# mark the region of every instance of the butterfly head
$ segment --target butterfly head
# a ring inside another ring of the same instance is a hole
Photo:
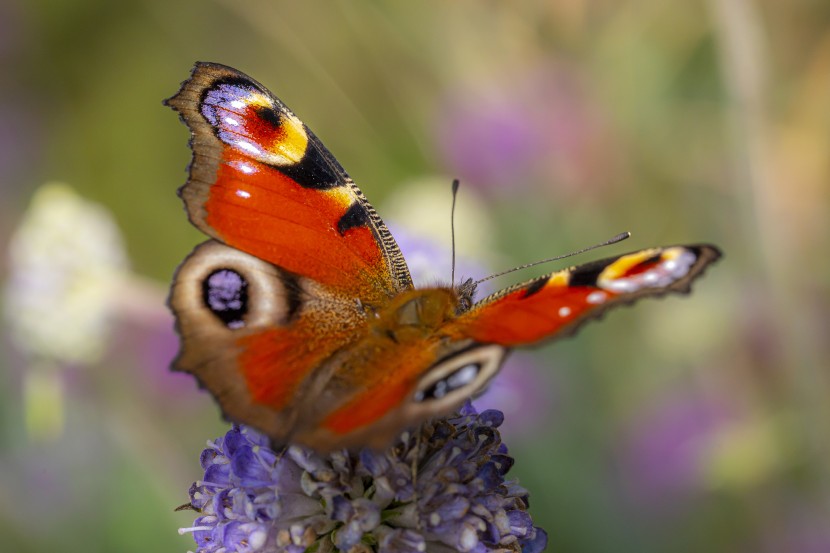
[[[468,278],[456,286],[455,287],[455,292],[458,298],[458,302],[456,314],[458,315],[467,311],[472,307],[478,283],[471,278]]]

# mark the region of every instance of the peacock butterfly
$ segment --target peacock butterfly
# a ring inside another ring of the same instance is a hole
[[[191,222],[212,239],[197,246],[177,270],[169,299],[181,339],[181,350],[172,368],[193,374],[216,398],[226,418],[258,428],[276,443],[299,442],[321,451],[362,446],[383,447],[403,430],[429,418],[447,414],[484,387],[497,372],[510,348],[564,336],[611,307],[670,292],[688,293],[691,282],[721,255],[716,247],[704,244],[651,248],[574,267],[517,284],[474,303],[475,285],[470,281],[457,285],[414,288],[405,260],[387,227],[341,166],[316,137],[281,101],[255,80],[234,69],[214,63],[197,63],[177,94],[165,101],[190,128],[193,156],[187,181],[179,191]]]

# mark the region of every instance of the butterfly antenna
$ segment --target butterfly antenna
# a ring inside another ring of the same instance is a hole
[[[475,282],[476,285],[494,278],[513,272],[524,269],[577,255],[602,247],[618,243],[630,237],[631,233],[626,231],[615,236],[605,241],[567,254],[557,256],[542,260],[537,261],[509,269],[505,271],[488,276]]]
[[[451,250],[452,254],[451,269],[451,281],[454,286],[455,280],[456,255],[454,221],[457,194],[460,186],[459,180],[457,178],[452,181],[452,195],[451,218]]]

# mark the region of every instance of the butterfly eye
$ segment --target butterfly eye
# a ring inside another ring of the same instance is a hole
[[[248,311],[248,283],[240,273],[231,269],[219,269],[210,273],[202,284],[204,304],[230,329],[236,329],[241,328],[245,325],[244,318]]]
[[[414,403],[430,409],[443,409],[460,403],[482,389],[498,371],[504,358],[506,351],[503,347],[495,345],[476,345],[448,356],[437,363],[423,376],[413,397]]]

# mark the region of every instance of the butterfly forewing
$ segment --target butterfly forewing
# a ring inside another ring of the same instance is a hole
[[[482,300],[447,326],[451,336],[471,338],[479,342],[515,346],[530,344],[571,333],[586,321],[599,316],[612,307],[627,304],[644,297],[663,295],[670,292],[687,293],[693,280],[700,276],[706,267],[720,257],[718,249],[710,245],[692,245],[647,249],[574,267],[547,275],[513,286]]]
[[[235,69],[213,63],[198,63],[177,94],[166,101],[191,129],[193,156],[189,179],[180,192],[192,222],[210,236],[294,273],[305,276],[367,302],[379,301],[398,291],[411,287],[411,280],[404,260],[391,234],[375,211],[339,164],[307,127],[280,101],[259,83]]]

